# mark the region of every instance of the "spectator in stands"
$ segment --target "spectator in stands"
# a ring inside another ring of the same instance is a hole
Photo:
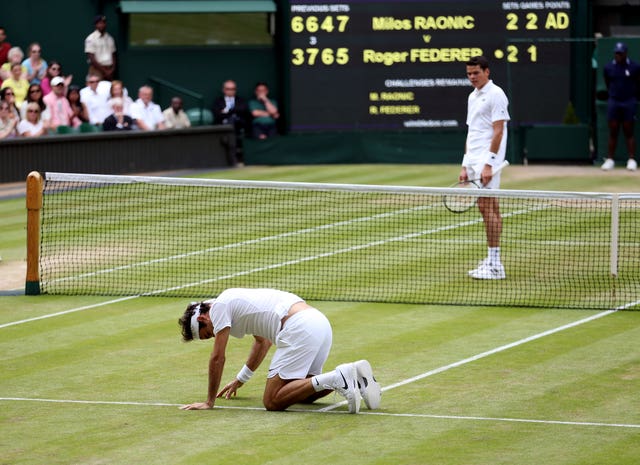
[[[242,162],[242,148],[244,136],[248,129],[248,123],[251,118],[248,105],[245,99],[237,95],[237,85],[235,81],[231,80],[226,80],[222,86],[222,94],[214,100],[212,109],[214,117],[214,124],[230,124],[234,126],[235,134],[235,148],[232,149],[238,162]]]
[[[213,105],[214,124],[232,124],[236,128],[236,132],[246,129],[249,116],[249,109],[246,101],[241,97],[237,95],[237,84],[232,80],[228,80],[223,83],[222,90],[222,95],[215,99]]]
[[[8,61],[8,53],[11,48],[11,44],[6,40],[7,37],[5,28],[0,26],[0,65]],[[2,80],[0,76],[0,85]]]
[[[16,128],[18,124],[19,120],[11,110],[11,106],[8,102],[4,101],[0,101],[0,139],[4,139],[14,137],[16,134]]]
[[[41,80],[45,77],[48,66],[47,62],[41,57],[42,51],[40,44],[36,42],[30,44],[28,50],[29,56],[21,63],[27,68],[27,75],[26,79],[33,84],[40,84]]]
[[[48,125],[41,120],[41,111],[39,105],[35,102],[30,102],[27,107],[27,117],[18,124],[18,135],[25,137],[39,137],[48,133]]]
[[[27,108],[29,103],[34,102],[38,103],[41,110],[40,117],[42,121],[48,121],[50,118],[50,114],[47,107],[46,103],[44,102],[42,89],[40,84],[31,84],[28,89],[27,96],[25,100],[20,107],[20,119],[22,120],[26,119]]]
[[[81,100],[85,105],[87,109],[89,117],[89,122],[94,125],[101,125],[104,121],[111,113],[111,109],[108,103],[109,97],[109,93],[104,91],[99,87],[100,79],[98,75],[94,74],[89,74],[86,80],[87,86],[80,90],[80,94]]]
[[[138,98],[131,107],[131,116],[135,121],[138,128],[145,131],[159,129],[165,129],[166,127],[161,107],[153,102],[153,89],[149,86],[141,86],[138,93]]]
[[[27,75],[27,71],[26,67],[22,65],[24,54],[20,47],[12,47],[8,53],[8,61],[2,64],[0,68],[0,79],[4,80],[11,77],[11,69],[12,65],[16,63],[21,64],[22,68],[22,76],[26,79]]]
[[[121,97],[115,97],[109,101],[114,112],[104,120],[103,127],[103,131],[115,131],[132,130],[134,127],[134,122],[132,118],[124,112],[124,103]]]
[[[133,102],[126,89],[123,82],[119,80],[115,80],[111,82],[110,95],[110,99],[121,98],[123,102],[123,108],[125,114],[131,116],[131,106]]]
[[[97,75],[102,80],[112,81],[115,77],[116,57],[116,48],[114,39],[106,30],[106,16],[99,15],[94,18],[95,31],[86,37],[84,46],[89,66],[89,74]]]
[[[65,90],[68,88],[72,81],[73,75],[64,76],[62,72],[62,68],[60,63],[55,60],[51,60],[48,65],[46,76],[42,80],[40,84],[42,88],[43,94],[45,96],[51,92],[51,80],[57,76],[63,77],[65,86]]]
[[[266,83],[260,82],[255,86],[255,98],[249,101],[249,108],[253,117],[252,128],[252,137],[259,139],[265,139],[277,135],[276,120],[280,117],[276,101],[268,97],[269,89]]]
[[[48,107],[50,114],[50,120],[49,128],[55,130],[59,126],[71,126],[71,122],[73,117],[73,112],[66,96],[65,83],[61,75],[53,78],[51,82],[52,88],[52,92],[44,97],[44,102]]]
[[[176,96],[172,98],[170,107],[164,110],[163,115],[166,127],[170,129],[179,129],[191,127],[191,123],[183,108],[183,101],[181,97]]]
[[[634,122],[636,115],[638,93],[640,89],[640,65],[629,59],[627,54],[628,50],[626,44],[619,42],[614,46],[614,60],[607,64],[603,70],[605,83],[608,91],[608,100],[607,117],[609,129],[607,160],[602,165],[602,170],[612,170],[615,166],[614,158],[616,150],[618,136],[621,127],[626,140],[628,156],[627,169],[631,171],[637,171],[637,161],[635,160],[636,142],[634,134]]]
[[[21,119],[21,115],[15,103],[15,94],[12,88],[5,87],[5,88],[0,89],[0,101],[4,101],[9,103],[11,113],[14,114],[18,121]]]
[[[79,127],[83,123],[89,123],[89,117],[87,108],[85,104],[81,100],[80,93],[80,89],[77,85],[72,85],[68,87],[67,95],[67,99],[69,102],[73,115],[71,119],[71,126],[75,128]]]
[[[29,83],[26,79],[22,78],[22,66],[18,62],[11,65],[11,76],[3,81],[1,88],[10,88],[13,90],[15,98],[15,105],[20,106],[25,99],[28,93]]]

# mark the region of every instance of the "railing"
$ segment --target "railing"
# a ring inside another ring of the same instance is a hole
[[[169,89],[184,96],[194,99],[197,103],[197,108],[199,108],[199,125],[204,125],[204,115],[205,111],[204,102],[204,96],[201,94],[156,76],[151,76],[147,79],[152,83]],[[157,93],[157,98],[162,98],[161,91]]]

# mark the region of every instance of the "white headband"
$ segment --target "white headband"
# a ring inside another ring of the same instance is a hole
[[[200,340],[199,334],[199,330],[200,328],[199,323],[197,319],[200,314],[200,312],[201,304],[198,304],[194,311],[194,314],[192,315],[190,324],[193,338],[195,340]]]

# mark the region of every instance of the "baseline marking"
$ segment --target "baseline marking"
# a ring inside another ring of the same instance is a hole
[[[611,423],[599,422],[587,422],[552,420],[546,420],[515,418],[466,416],[452,415],[418,414],[379,412],[360,412],[361,415],[381,416],[386,417],[443,419],[480,421],[526,423],[555,425],[618,428],[640,429],[640,424]],[[0,401],[31,402],[56,403],[63,403],[93,405],[138,406],[161,407],[180,407],[184,404],[152,402],[101,401],[75,400],[32,398],[8,397],[0,397]],[[216,405],[213,409],[232,410],[257,411],[267,412],[264,407],[245,407],[223,406]],[[296,409],[294,408],[287,411],[299,413],[320,413],[322,410]],[[332,411],[326,413],[339,414],[349,414],[344,411]]]

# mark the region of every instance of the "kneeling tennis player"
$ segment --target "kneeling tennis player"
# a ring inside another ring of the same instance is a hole
[[[224,291],[215,299],[189,304],[179,321],[184,341],[215,338],[213,349],[209,362],[208,396],[206,402],[194,403],[183,406],[183,410],[212,409],[216,398],[223,397],[229,399],[237,394],[237,390],[247,382],[264,359],[271,345],[275,343],[276,349],[269,368],[263,399],[264,406],[271,411],[281,411],[296,403],[310,403],[335,391],[346,398],[350,413],[359,413],[361,398],[370,409],[379,408],[381,389],[374,377],[369,362],[365,360],[340,365],[334,370],[322,374],[323,366],[329,354],[332,342],[332,330],[328,319],[318,310],[310,306],[300,297],[291,293],[273,289],[256,289],[232,288]],[[247,361],[232,381],[219,390],[222,375],[225,363],[225,351],[230,336],[240,338],[251,334],[254,339]]]

